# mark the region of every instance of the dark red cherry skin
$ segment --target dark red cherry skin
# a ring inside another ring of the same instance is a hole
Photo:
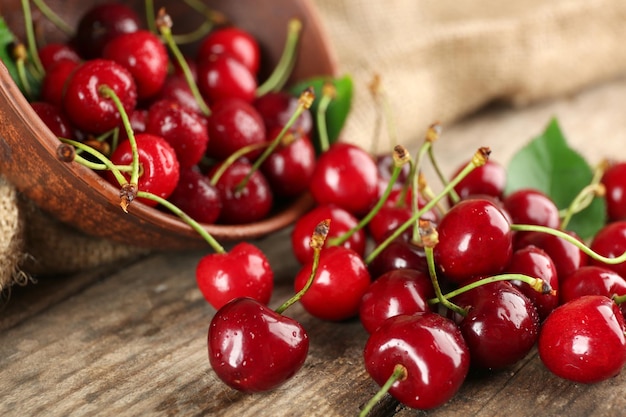
[[[371,334],[380,327],[386,319],[402,314],[412,314],[431,310],[428,300],[436,296],[429,275],[421,271],[410,269],[398,269],[387,272],[372,282],[362,298],[359,310],[359,318],[366,331]]]
[[[196,267],[196,279],[197,285],[204,297],[215,309],[219,309],[227,303],[236,298],[245,297],[251,298],[262,304],[269,304],[274,284],[274,275],[268,260],[262,251],[253,244],[246,242],[240,242],[225,253],[211,253],[201,258]]]
[[[428,274],[428,267],[425,252],[423,248],[405,240],[397,239],[388,244],[368,265],[371,277],[375,280],[387,272],[392,270],[401,269],[415,269]]]
[[[550,286],[555,293],[543,294],[530,287],[530,285],[519,280],[509,281],[514,285],[525,295],[531,300],[537,309],[540,320],[543,321],[551,311],[559,305],[559,284],[558,275],[554,263],[547,253],[539,248],[531,245],[529,246],[515,250],[509,264],[505,269],[505,273],[515,273],[541,279]]]
[[[186,80],[182,74],[171,73],[167,76],[160,91],[153,100],[163,100],[161,99],[176,101],[181,105],[198,114],[202,114],[200,107],[193,94]]]
[[[560,302],[562,304],[584,295],[603,295],[611,299],[615,294],[619,296],[626,294],[626,281],[623,277],[612,270],[602,266],[588,265],[580,268],[571,274],[563,280],[560,290]],[[626,318],[626,303],[621,303],[620,308]]]
[[[376,163],[378,168],[378,172],[380,177],[385,185],[389,182],[395,167],[392,153],[386,154],[380,154],[376,156]],[[400,188],[407,180],[410,174],[410,164],[404,164],[402,168],[398,178],[394,186]]]
[[[173,192],[168,199],[180,209],[188,215],[200,223],[212,224],[216,222],[219,217],[222,206],[218,190],[211,184],[210,179],[199,170],[197,166],[192,167],[181,167],[179,180],[177,185]]]
[[[473,277],[480,276],[486,276],[500,273],[509,263],[513,252],[511,227],[501,210],[488,200],[482,199],[468,199],[460,202],[451,208],[443,217],[437,228],[440,239],[434,249],[435,262],[444,275],[453,282],[460,283]]]
[[[206,151],[209,141],[208,129],[204,120],[199,114],[192,111],[181,105],[177,102],[168,100],[160,100],[150,104],[146,121],[146,132],[161,136],[174,148],[181,167],[191,167],[199,163]]]
[[[302,297],[300,301],[305,310],[315,317],[323,320],[334,321],[341,321],[358,316],[361,299],[369,287],[371,281],[369,273],[360,255],[350,249],[340,246],[333,246],[322,249],[320,254],[318,270],[311,286]],[[297,274],[294,283],[294,288],[296,292],[300,291],[305,285],[311,275],[312,261],[303,265]]]
[[[338,142],[333,144],[319,156],[310,184],[310,191],[317,204],[333,204],[345,209],[358,217],[367,213],[376,202],[378,198],[378,177],[376,164],[370,155],[362,148],[353,144]]]
[[[33,109],[55,136],[64,138],[73,139],[73,131],[71,123],[63,113],[59,107],[49,103],[40,101],[38,102],[31,102],[30,104]]]
[[[46,72],[59,62],[64,60],[68,60],[77,63],[81,62],[81,59],[73,47],[65,43],[49,43],[38,50],[40,60]]]
[[[560,222],[559,210],[555,203],[543,192],[533,189],[520,189],[506,196],[503,201],[503,205],[509,214],[513,224],[526,224],[539,225],[554,228],[559,228]]]
[[[498,198],[502,198],[507,179],[505,167],[499,163],[493,160],[488,160],[485,165],[478,167],[474,169],[454,187],[455,190],[461,199],[467,198],[473,195],[478,195],[483,194]],[[463,164],[457,169],[452,178],[456,177],[463,169],[468,164]]]
[[[326,219],[330,219],[330,225],[328,234],[326,240],[327,244],[332,238],[338,237],[350,230],[358,224],[358,219],[345,210],[335,206],[327,205],[320,205],[313,208],[308,212],[301,216],[295,223],[291,235],[291,245],[294,255],[300,264],[304,264],[310,262],[313,258],[313,251],[310,246],[311,236],[317,224]],[[366,244],[366,239],[365,232],[361,229],[356,232],[341,245],[352,250],[361,256],[364,256]]]
[[[245,146],[262,143],[266,142],[266,133],[262,118],[253,106],[243,100],[235,98],[229,98],[221,101],[212,107],[212,113],[208,120],[209,135],[211,142],[207,149],[207,155],[216,159],[221,160],[228,158],[231,154]],[[256,158],[263,150],[250,152],[245,156],[251,160]]]
[[[203,61],[214,55],[220,55],[225,54],[235,59],[245,66],[252,74],[256,75],[259,69],[260,61],[260,48],[258,43],[254,37],[249,33],[241,28],[233,26],[228,26],[213,31],[203,39],[199,46],[197,56],[197,61]]]
[[[59,107],[63,108],[63,102],[64,90],[67,80],[70,79],[74,71],[80,64],[71,60],[61,60],[46,71],[46,73],[42,81],[40,96],[40,100],[53,104]]]
[[[299,99],[284,91],[276,91],[274,92],[269,92],[254,100],[253,104],[263,119],[267,130],[269,131],[278,128],[283,128],[288,122],[298,107]],[[313,124],[311,112],[308,109],[303,111],[293,124],[290,129],[291,130],[305,136],[310,136]]]
[[[452,301],[459,306],[468,310],[468,314],[460,320],[459,327],[470,351],[472,366],[478,369],[501,369],[512,365],[525,357],[535,344],[539,333],[539,318],[536,308],[530,300],[511,284],[507,282],[500,281],[477,287],[456,297]],[[458,315],[454,321],[459,321]]]
[[[141,20],[135,10],[124,4],[115,2],[107,2],[91,7],[80,19],[72,43],[83,58],[90,59],[100,57],[105,46],[110,40],[122,34],[135,32],[141,28]]]
[[[135,135],[139,160],[141,167],[137,185],[138,190],[152,193],[166,199],[171,195],[178,182],[180,174],[180,167],[173,149],[163,138],[151,134],[142,133]],[[129,140],[125,140],[120,143],[110,156],[110,160],[116,165],[130,165],[132,161],[132,152]],[[136,201],[140,201],[149,206],[157,206],[155,201],[137,197]],[[106,178],[113,184],[118,186],[118,182],[110,171],[106,172]],[[123,173],[127,180],[130,180],[130,173]]]
[[[222,204],[222,209],[217,222],[224,224],[241,224],[248,223],[260,220],[266,217],[269,213],[272,207],[274,199],[271,190],[267,181],[260,171],[254,171],[244,188],[241,191],[236,188],[251,170],[251,165],[243,160],[236,161],[226,169],[215,185],[218,190]],[[213,176],[219,165],[209,171],[209,177]]]
[[[452,321],[435,313],[425,312],[408,315],[399,315],[388,319],[368,338],[364,350],[365,368],[374,381],[381,386],[387,381],[392,374],[396,365],[403,365],[407,371],[407,378],[395,382],[388,392],[404,405],[416,409],[426,410],[438,407],[450,400],[458,391],[467,376],[470,364],[470,353],[460,331]]]
[[[624,318],[615,302],[605,296],[597,295],[586,295],[563,304],[553,311],[543,323],[538,341],[538,353],[545,367],[559,377],[579,383],[591,384],[606,380],[619,374],[626,363],[626,342]]]
[[[590,248],[595,252],[605,257],[612,258],[616,258],[622,255],[626,250],[626,221],[616,221],[606,225],[596,234],[591,243]],[[598,260],[590,259],[590,263],[594,265],[604,266],[616,272],[620,275],[626,277],[626,262],[615,264],[606,264]]]
[[[603,174],[601,181],[605,188],[605,197],[608,221],[626,220],[626,162],[618,162],[610,165]]]
[[[225,384],[239,391],[249,393],[269,391],[276,388],[294,376],[305,362],[308,353],[309,339],[305,330],[297,321],[279,314],[251,298],[237,298],[219,309],[211,321],[208,332],[208,355],[211,366],[215,373]]]
[[[149,30],[137,30],[137,31],[120,35],[109,41],[105,46],[102,52],[102,57],[117,62],[128,70],[135,80],[138,98],[144,100],[155,96],[163,86],[167,73],[169,59],[166,48],[158,36]]]
[[[205,99],[212,104],[226,98],[237,98],[251,104],[256,96],[257,82],[255,77],[245,65],[230,56],[221,54],[223,55],[211,55],[206,59],[198,62],[198,88]]]
[[[291,138],[290,143],[283,145],[279,145],[262,164],[260,168],[267,179],[275,195],[290,198],[300,195],[307,190],[315,167],[316,157],[314,146],[308,137],[297,134],[287,133]],[[278,136],[282,128],[276,128],[273,130],[269,131],[268,137],[269,141]]]
[[[102,59],[94,59],[81,64],[73,73],[71,77],[67,82],[63,99],[64,111],[72,123],[81,130],[95,134],[104,133],[121,124],[121,117],[112,99],[104,97],[100,92],[100,88],[105,85],[111,88],[119,98],[126,113],[130,113],[135,108],[137,101],[137,92],[134,80],[129,72],[122,66],[114,61]]]

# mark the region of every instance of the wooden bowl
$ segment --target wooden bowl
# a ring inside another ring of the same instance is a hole
[[[57,160],[56,149],[60,142],[38,117],[10,77],[5,66],[0,62],[0,171],[17,189],[45,211],[88,234],[143,247],[171,250],[190,249],[207,245],[199,235],[177,217],[163,211],[134,202],[126,215],[119,207],[119,190],[91,170],[77,163],[65,163]],[[320,75],[336,75],[336,61],[311,2],[306,0],[275,0],[264,2],[253,0],[206,1],[211,7],[224,13],[239,26],[249,31],[258,39],[261,46],[265,74],[275,65],[283,49],[288,19],[295,17],[301,18],[303,25],[298,62],[292,76],[292,81]],[[312,205],[312,197],[306,195],[279,209],[265,220],[245,225],[202,225],[205,229],[220,241],[230,241],[256,239],[290,225]],[[202,18],[182,1],[157,1],[155,7],[165,6],[174,21],[173,33],[183,33],[196,27]],[[46,0],[47,4],[68,23],[74,27],[84,12],[97,1]],[[0,14],[19,38],[25,41],[22,9],[19,0],[4,0],[0,6]],[[47,42],[66,40],[63,34],[32,7],[37,33],[43,33]],[[143,0],[126,1],[142,13]]]

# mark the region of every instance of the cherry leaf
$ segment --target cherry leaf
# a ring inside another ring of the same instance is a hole
[[[559,209],[566,209],[583,188],[591,183],[593,175],[593,170],[582,155],[569,146],[557,120],[553,119],[549,123],[544,132],[532,140],[515,154],[508,165],[506,194],[522,188],[533,188],[541,191],[548,195],[555,203]],[[606,221],[606,212],[604,199],[594,198],[593,202],[581,212],[573,216],[566,229],[576,232],[581,238],[586,239],[593,237]]]

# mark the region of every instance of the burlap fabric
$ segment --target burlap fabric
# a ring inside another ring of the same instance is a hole
[[[513,0],[509,1],[479,0],[468,2],[452,0],[314,0],[337,55],[340,71],[353,75],[355,89],[353,108],[343,134],[343,140],[359,143],[370,149],[375,112],[367,85],[375,74],[379,74],[393,115],[398,139],[406,144],[422,136],[427,125],[436,120],[449,124],[493,101],[500,101],[520,105],[575,92],[594,83],[602,82],[626,74],[626,49],[621,45],[626,38],[626,3],[622,0]],[[22,199],[10,185],[0,179],[0,288],[5,288],[16,282],[25,282],[30,275],[63,274],[132,256],[144,250],[86,236],[55,221]],[[383,140],[378,146],[388,146]]]

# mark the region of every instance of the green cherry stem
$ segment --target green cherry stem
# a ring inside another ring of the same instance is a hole
[[[259,97],[271,91],[277,91],[283,88],[290,76],[296,61],[296,52],[302,26],[302,22],[296,18],[292,18],[288,23],[287,36],[283,52],[277,64],[272,73],[262,84],[257,87],[256,96]]]
[[[400,381],[406,380],[408,376],[408,371],[405,366],[400,364],[396,364],[392,373],[385,383],[381,387],[377,393],[372,397],[364,407],[359,414],[359,417],[366,417],[377,403],[381,401],[388,392],[395,382]]]
[[[325,219],[318,224],[315,229],[310,241],[310,245],[313,250],[313,257],[311,273],[307,281],[302,289],[292,297],[285,302],[275,310],[278,314],[282,314],[285,310],[298,301],[299,301],[312,285],[318,270],[320,254],[328,235],[330,224],[330,219]]]
[[[146,17],[146,21],[148,26],[149,31],[155,34],[160,34],[156,26],[156,19],[154,11],[154,0],[144,0],[144,8]]]
[[[419,210],[414,213],[411,218],[397,228],[386,240],[382,242],[366,257],[365,262],[367,264],[371,263],[388,245],[402,234],[405,230],[413,225],[425,213],[432,208],[455,186],[473,170],[477,167],[484,165],[487,161],[490,153],[490,149],[486,147],[480,147],[467,164],[455,178],[447,184],[441,193],[427,203]]]
[[[253,151],[265,148],[271,144],[268,142],[263,142],[261,143],[255,143],[244,146],[231,154],[221,163],[217,169],[213,174],[210,180],[211,185],[216,186],[220,179],[224,173],[233,163],[247,154]]]
[[[17,43],[12,51],[12,56],[15,61],[19,79],[24,89],[25,94],[29,100],[33,100],[33,91],[28,78],[27,74],[26,63],[28,55],[25,46],[21,43]]]
[[[33,0],[33,2],[36,6],[46,18],[52,22],[57,28],[63,32],[66,36],[71,37],[74,35],[74,31],[70,25],[69,25],[57,14],[42,0]]]
[[[428,151],[429,158],[435,172],[441,183],[445,186],[448,182],[438,162],[434,152],[434,148],[431,146]],[[426,140],[433,142],[439,139],[441,134],[442,128],[439,122],[437,122],[432,125],[435,128],[429,130]],[[455,204],[460,201],[460,197],[453,187],[448,193],[453,204]]]
[[[595,252],[583,243],[574,237],[560,230],[544,226],[521,224],[511,224],[511,230],[516,231],[531,231],[551,234],[555,236],[563,239],[571,243],[593,259],[606,264],[615,265],[626,261],[626,251],[619,256],[614,258],[606,257]]]
[[[121,172],[120,168],[114,164],[103,154],[97,150],[83,143],[65,138],[58,138],[62,143],[72,145],[73,147],[91,155],[98,159],[106,168],[112,172],[121,187],[129,183]],[[93,163],[89,161],[77,154],[72,159],[79,163],[88,167]]]
[[[583,188],[574,199],[568,207],[560,212],[560,216],[562,219],[560,228],[565,230],[569,224],[573,216],[583,210],[591,204],[596,197],[603,197],[606,192],[605,188],[601,181],[608,164],[604,162],[598,165],[594,171],[590,184]]]
[[[625,302],[626,302],[626,294],[622,294],[624,295],[613,295],[613,297],[612,298],[615,303],[619,305]]]
[[[319,145],[321,152],[325,152],[330,146],[330,142],[328,133],[327,118],[327,111],[330,104],[336,95],[336,90],[334,85],[330,81],[323,84],[322,89],[322,95],[318,104],[316,115],[316,122]]]
[[[365,227],[380,210],[388,199],[388,198],[391,193],[404,164],[410,162],[410,155],[406,148],[401,145],[395,145],[393,152],[394,168],[386,188],[383,194],[374,207],[359,221],[357,225],[341,235],[334,238],[329,239],[328,244],[330,246],[339,246],[345,242],[355,233]]]
[[[27,42],[30,58],[39,77],[44,77],[45,71],[40,59],[37,48],[37,45],[34,32],[32,14],[29,0],[23,0],[21,1],[25,25],[25,30],[26,34]]]

